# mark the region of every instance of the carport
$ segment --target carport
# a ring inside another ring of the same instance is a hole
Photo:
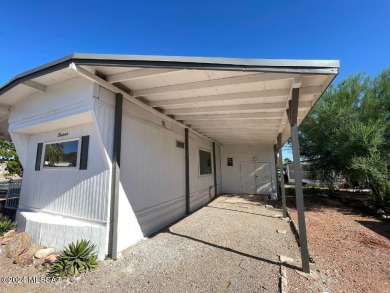
[[[172,125],[185,126],[186,180],[187,214],[190,212],[190,194],[189,133],[193,133],[213,141],[214,194],[218,196],[215,146],[234,145],[260,147],[274,152],[275,166],[279,154],[279,167],[282,171],[282,146],[291,137],[296,178],[296,199],[299,216],[299,230],[303,271],[309,272],[309,259],[306,235],[302,187],[298,133],[298,127],[310,110],[338,73],[339,62],[332,60],[278,60],[151,56],[73,54],[16,77],[0,89],[1,103],[0,112],[2,121],[8,120],[7,108],[18,102],[15,97],[26,97],[38,91],[43,92],[52,84],[81,76],[116,94],[116,108],[113,169],[113,189],[111,199],[110,241],[111,255],[115,257],[116,250],[117,226],[119,172],[121,145],[121,118],[123,99],[130,101],[149,113],[168,120]],[[281,176],[280,193],[283,204],[283,215],[287,216],[283,176]],[[274,178],[279,177],[276,168]]]

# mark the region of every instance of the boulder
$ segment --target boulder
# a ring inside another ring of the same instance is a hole
[[[7,232],[3,235],[3,238],[13,238],[16,234],[17,236],[17,232],[15,230],[11,230]]]
[[[45,247],[42,246],[33,244],[27,249],[27,250],[20,255],[15,258],[14,263],[18,264],[20,267],[29,266],[34,264],[34,256],[36,253],[38,251]]]
[[[55,252],[55,249],[53,248],[46,248],[38,250],[35,254],[35,258],[42,259],[42,258],[46,258],[49,254]]]
[[[388,215],[383,214],[379,217],[383,220],[390,220],[390,216]]]
[[[31,242],[31,236],[29,233],[23,232],[14,236],[8,243],[5,247],[5,255],[10,258],[15,258],[18,256],[30,246]]]
[[[34,256],[30,255],[23,254],[19,256],[14,260],[14,263],[19,265],[22,268],[26,266],[32,266],[34,263]]]
[[[3,238],[1,241],[1,245],[7,245],[10,241],[12,238]]]
[[[16,235],[17,235],[17,232],[15,230],[11,230],[7,232],[6,232],[1,239],[2,239],[1,241],[1,245],[5,245],[8,244],[11,239]]]
[[[52,265],[50,264],[52,264],[56,261],[60,254],[59,252],[55,252],[51,253],[45,258],[44,263]]]
[[[382,209],[377,209],[376,213],[378,214],[376,215],[384,215],[385,213],[386,212]]]

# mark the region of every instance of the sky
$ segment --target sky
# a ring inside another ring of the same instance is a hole
[[[15,75],[72,53],[93,53],[192,56],[276,59],[336,59],[341,61],[340,73],[334,82],[339,82],[349,75],[358,72],[364,72],[368,75],[375,76],[383,69],[390,66],[390,0],[352,1],[334,0],[320,1],[278,0],[268,1],[190,0],[138,1],[96,0],[92,1],[74,0],[58,1],[2,0],[0,14],[0,85],[4,84]]]

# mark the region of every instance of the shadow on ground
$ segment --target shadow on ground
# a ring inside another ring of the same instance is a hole
[[[356,222],[373,231],[380,235],[384,236],[385,237],[390,240],[390,225],[382,222],[366,221],[356,221]]]
[[[189,236],[173,232],[169,228],[168,232],[173,235],[176,236],[181,237],[207,245],[220,249],[230,252],[259,261],[265,262],[270,264],[279,266],[281,262],[276,262],[271,260],[256,256],[252,255],[239,251],[235,250],[231,248],[219,245],[199,239]],[[283,265],[290,268],[300,270],[300,267],[295,266],[290,264],[284,263]]]

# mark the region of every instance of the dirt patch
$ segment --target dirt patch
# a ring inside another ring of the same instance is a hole
[[[390,284],[390,255],[389,251],[390,245],[390,225],[372,217],[360,214],[354,209],[334,201],[307,196],[305,198],[307,233],[309,250],[320,270],[320,277],[316,280],[309,280],[288,269],[287,273],[289,282],[289,292],[389,292]],[[294,205],[289,205],[289,213],[297,224],[297,215]]]

